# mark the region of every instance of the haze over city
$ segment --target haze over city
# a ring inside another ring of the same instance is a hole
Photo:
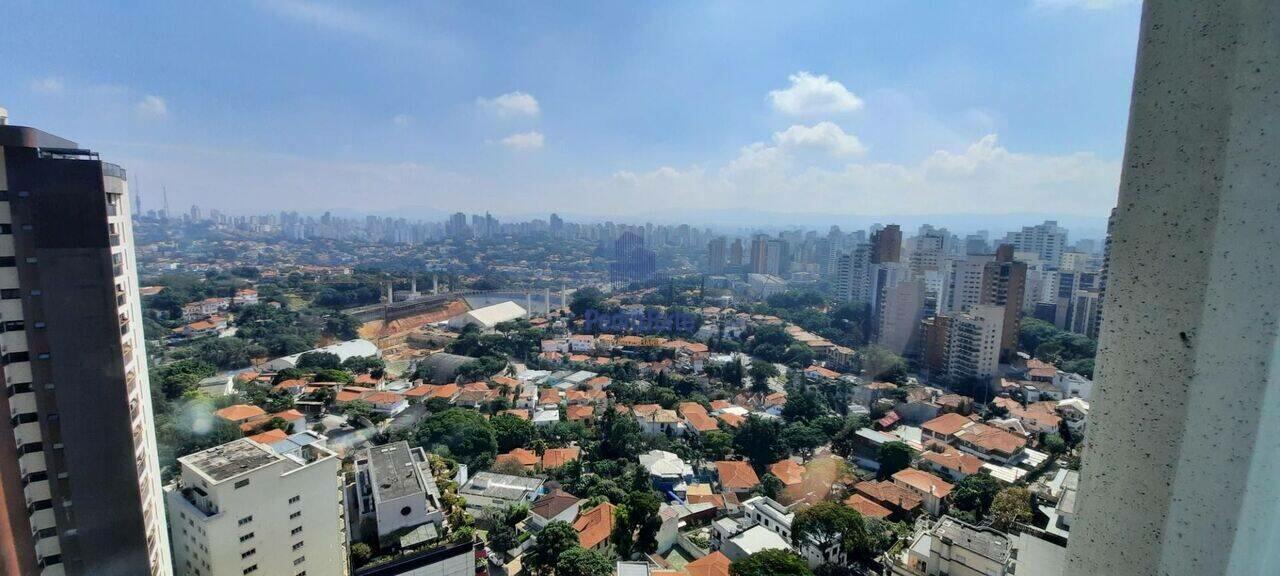
[[[791,224],[826,226],[843,216],[1022,215],[999,228],[1015,229],[1018,223],[1053,217],[1099,238],[1115,196],[1136,39],[1137,3],[1120,0],[1039,0],[1002,3],[738,3],[611,5],[583,2],[551,14],[519,3],[477,8],[468,3],[394,6],[255,0],[185,6],[153,1],[119,5],[26,3],[7,8],[11,20],[29,23],[0,37],[7,60],[0,81],[12,88],[4,103],[22,123],[72,133],[129,167],[148,207],[158,207],[162,187],[175,206],[196,204],[437,218],[454,210],[488,210],[500,216],[527,216],[555,209],[574,218],[628,218],[730,225]]]

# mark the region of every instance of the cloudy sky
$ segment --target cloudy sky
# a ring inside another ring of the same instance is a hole
[[[157,207],[163,185],[176,209],[193,203],[238,214],[281,209],[420,215],[456,210],[514,215],[549,212],[612,217],[719,211],[880,215],[1039,213],[1097,218],[1115,204],[1140,10],[1135,0],[869,1],[805,2],[556,2],[541,10],[526,2],[379,3],[230,0],[221,3],[22,1],[6,4],[0,46],[0,105],[9,108],[12,123],[36,126],[80,142],[127,168],[149,207]]]

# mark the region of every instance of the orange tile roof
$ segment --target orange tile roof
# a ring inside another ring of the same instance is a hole
[[[489,386],[483,382],[473,382],[462,385],[462,390],[467,391],[482,391],[486,392],[490,390]]]
[[[788,458],[771,465],[769,468],[771,474],[780,479],[785,486],[798,485],[804,481],[805,467]]]
[[[605,502],[580,514],[579,518],[574,523],[574,528],[578,533],[581,547],[591,549],[610,537],[614,528],[615,505]]]
[[[273,390],[279,391],[291,388],[299,388],[307,385],[306,381],[299,379],[289,379],[280,382],[273,387]]]
[[[528,421],[532,419],[527,409],[509,409],[504,411],[501,413],[509,414],[516,417]]]
[[[278,417],[290,421],[300,419],[304,419],[305,415],[301,412],[295,409],[289,409],[284,411],[279,412],[269,415],[272,417]]]
[[[581,452],[581,448],[577,447],[569,447],[565,448],[550,448],[546,449],[542,457],[542,465],[545,470],[557,468],[571,461],[579,460]]]
[[[895,473],[892,477],[896,482],[907,485],[921,493],[933,495],[938,498],[946,498],[955,486],[930,473],[918,469],[908,468]]]
[[[288,435],[285,431],[278,429],[271,429],[271,430],[258,434],[247,437],[251,440],[264,444],[269,444],[286,439]]]
[[[735,414],[727,413],[723,413],[716,416],[729,427],[737,428],[745,421],[744,417]]]
[[[593,387],[603,387],[608,385],[612,382],[611,378],[604,376],[596,376],[586,381],[586,384]]]
[[[713,410],[723,410],[732,407],[733,405],[732,403],[726,400],[720,399],[722,400],[715,400],[711,402],[711,406]]]
[[[865,517],[884,519],[892,515],[892,511],[871,500],[860,494],[854,494],[848,498],[843,502],[848,506],[854,509]]]
[[[956,413],[947,413],[926,422],[921,425],[922,429],[932,432],[937,435],[946,436],[951,436],[973,423],[969,418]]]
[[[226,407],[215,412],[216,416],[232,422],[241,422],[252,418],[264,416],[266,414],[264,410],[256,406],[244,404],[239,404]]]
[[[364,393],[361,399],[376,405],[385,405],[398,403],[405,398],[398,393],[379,391]]]
[[[678,405],[678,407],[680,414],[687,417],[693,412],[699,413],[705,416],[707,413],[706,409],[700,404],[696,402],[683,402]]]
[[[661,406],[658,404],[638,404],[633,406],[632,407],[632,412],[638,416],[644,416],[649,415],[661,410]]]
[[[964,475],[971,475],[980,471],[983,463],[979,458],[946,445],[943,452],[937,452],[931,449],[924,452],[922,458],[945,469],[956,471]]]
[[[344,403],[360,399],[363,392],[351,391],[347,390],[343,390],[336,393],[335,398],[335,402]]]
[[[724,488],[732,490],[739,489],[750,489],[760,484],[759,478],[749,463],[744,461],[717,461],[715,464],[721,484]]]
[[[516,448],[507,453],[498,455],[495,459],[495,464],[510,461],[512,461],[526,467],[532,467],[538,464],[539,458],[536,453],[523,448]]]
[[[490,378],[490,381],[497,386],[506,386],[509,388],[514,389],[520,385],[519,380],[504,376],[495,376]]]
[[[1014,454],[1026,446],[1026,439],[1012,433],[984,424],[977,423],[967,428],[956,438],[965,443],[970,444],[986,451],[1009,455]]]
[[[729,576],[731,560],[721,552],[717,551],[693,561],[685,565],[684,569],[688,576]]]
[[[853,486],[856,492],[881,505],[891,505],[901,510],[909,512],[921,506],[923,502],[917,494],[889,481],[864,481]]]
[[[560,404],[560,398],[559,391],[553,388],[548,389],[544,389],[540,391],[538,403],[540,405],[555,404]]]
[[[567,420],[571,421],[588,420],[593,418],[594,414],[594,407],[590,405],[575,405],[573,406],[569,406],[566,410],[566,416]]]
[[[719,429],[717,421],[709,416],[704,412],[689,412],[685,417],[688,424],[698,432],[707,432]]]

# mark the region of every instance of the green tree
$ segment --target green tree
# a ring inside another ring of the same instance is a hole
[[[787,448],[783,439],[783,430],[782,423],[776,419],[767,419],[754,415],[749,415],[742,423],[734,436],[734,444],[736,452],[746,457],[757,470],[761,470],[787,456]]]
[[[417,445],[427,447],[432,450],[446,450],[447,454],[475,469],[486,469],[492,462],[497,450],[497,443],[493,428],[478,411],[455,408],[451,408],[427,418],[420,423],[415,431],[414,438]]]
[[[902,385],[906,383],[908,365],[902,357],[879,345],[871,345],[863,349],[860,354],[863,373],[874,380],[890,382]]]
[[[802,421],[807,422],[821,417],[827,413],[827,403],[817,392],[805,389],[796,391],[788,394],[787,401],[783,409],[782,416],[788,422]]]
[[[214,375],[218,371],[212,364],[199,360],[189,359],[175,362],[156,368],[151,372],[151,381],[163,391],[164,397],[171,400],[181,397],[188,392],[195,389],[198,382],[203,379]]]
[[[604,299],[604,294],[598,289],[594,287],[586,287],[576,290],[570,300],[569,307],[572,313],[577,317],[583,316],[587,310],[600,310]]]
[[[805,560],[793,552],[787,550],[773,549],[767,549],[732,562],[730,566],[730,576],[812,576],[813,572],[809,569]]]
[[[553,573],[561,556],[570,549],[579,546],[578,534],[570,523],[556,520],[549,523],[536,535],[536,541],[532,547],[525,555],[525,564],[534,574],[543,575],[548,575]]]
[[[299,356],[295,364],[298,369],[303,370],[336,369],[340,369],[342,361],[338,355],[330,352],[308,352]]]
[[[346,403],[342,408],[343,414],[347,416],[348,421],[352,422],[356,422],[361,419],[368,419],[372,416],[374,409],[373,405],[366,401],[362,400],[353,400]]]
[[[629,492],[625,502],[615,510],[615,529],[612,536],[615,549],[621,558],[629,558],[636,553],[653,553],[657,548],[656,535],[662,523],[658,515],[661,502],[654,492],[646,489]]]
[[[756,392],[767,393],[770,391],[769,384],[770,379],[779,376],[779,371],[773,363],[761,360],[757,360],[752,363],[749,373],[752,383],[752,390]]]
[[[646,443],[642,430],[634,419],[626,415],[620,416],[613,409],[606,409],[602,414],[600,423],[601,439],[598,447],[598,451],[601,457],[607,459],[623,459],[632,460],[645,450]]]
[[[352,563],[355,567],[364,566],[372,557],[372,548],[367,544],[362,542],[358,542],[351,545],[350,554]]]
[[[1042,446],[1046,451],[1055,456],[1059,456],[1067,451],[1067,445],[1065,441],[1060,435],[1051,433],[1044,435],[1042,442]]]
[[[869,427],[871,423],[869,418],[865,415],[847,416],[842,427],[832,438],[832,451],[844,458],[849,458],[853,453],[857,444],[857,431]]]
[[[499,413],[490,420],[495,436],[498,451],[504,453],[516,448],[521,447],[537,436],[537,431],[532,423],[508,413]]]
[[[733,437],[727,433],[717,430],[713,430],[699,436],[700,445],[704,459],[710,461],[723,460],[730,452],[733,448]]]
[[[359,330],[363,323],[348,315],[340,312],[335,312],[325,317],[324,334],[331,336],[340,340],[352,340],[359,337]]]
[[[914,452],[906,443],[897,441],[883,443],[878,450],[877,459],[880,465],[879,478],[888,478],[895,473],[908,467],[914,457]]]
[[[976,519],[980,520],[986,516],[994,498],[1001,488],[1001,484],[993,477],[986,473],[970,474],[957,483],[951,494],[952,502],[957,509],[972,512]]]
[[[1018,487],[1010,487],[999,492],[992,501],[990,512],[992,520],[992,526],[999,530],[1008,532],[1015,529],[1018,524],[1030,521],[1032,517],[1031,494],[1026,488]]]
[[[586,549],[579,546],[564,551],[557,563],[555,572],[556,576],[612,576],[614,569],[614,564],[611,559],[598,551]]]
[[[792,542],[797,548],[808,544],[819,550],[826,550],[833,546],[839,546],[841,551],[852,557],[864,557],[870,552],[868,536],[863,517],[854,509],[837,502],[819,502],[796,513],[792,523]]]
[[[783,431],[783,437],[784,441],[791,451],[800,455],[806,459],[810,458],[815,450],[827,442],[828,438],[818,429],[801,422],[795,422],[786,426]]]

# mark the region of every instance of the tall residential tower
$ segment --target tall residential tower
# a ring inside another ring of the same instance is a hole
[[[130,204],[124,170],[70,141],[30,128],[0,124],[0,356],[7,394],[0,396],[0,410],[11,416],[0,423],[0,574],[133,575],[170,573],[169,547],[163,507],[130,222]]]

